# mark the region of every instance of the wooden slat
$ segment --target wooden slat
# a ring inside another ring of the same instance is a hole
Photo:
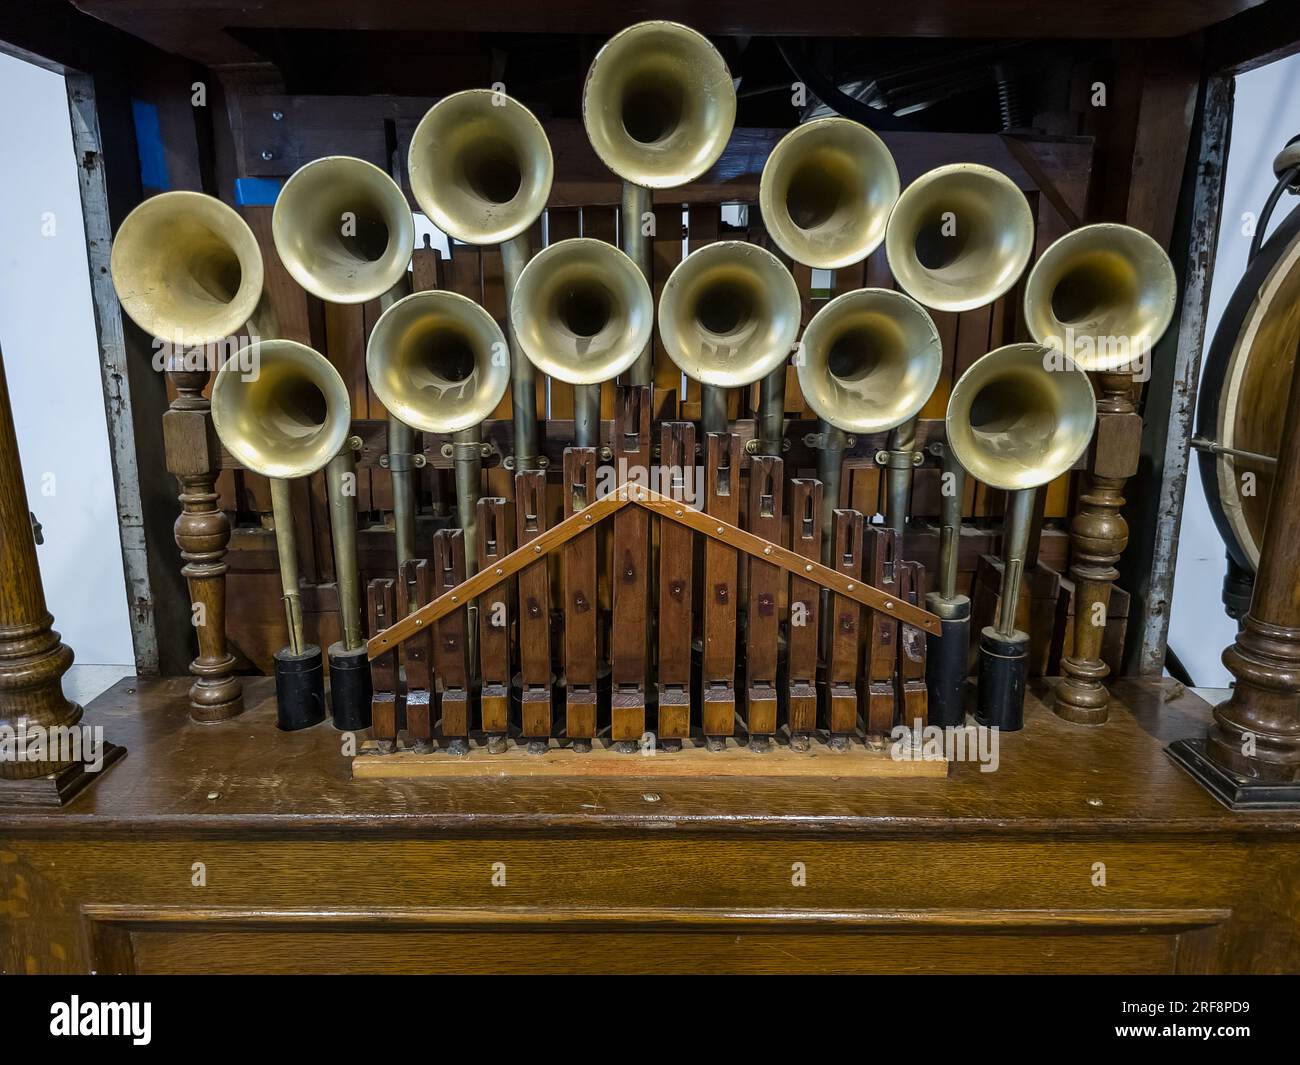
[[[866,688],[866,728],[869,735],[878,736],[886,734],[893,728],[896,706],[895,678],[898,665],[898,622],[891,617],[877,613],[870,618],[867,630],[864,681]],[[892,529],[873,527],[868,534],[868,554],[866,579],[875,587],[894,597],[901,597],[900,572],[896,534]]]
[[[861,611],[859,604],[847,596],[833,595],[830,600],[831,621],[827,654],[827,727],[833,736],[847,736],[856,731],[857,713],[857,693]],[[832,559],[836,570],[856,583],[860,578],[862,569],[863,517],[858,511],[836,510],[834,514],[833,545]]]
[[[898,669],[899,675],[899,702],[902,722],[909,727],[925,726],[928,715],[928,693],[925,680],[926,662],[926,640],[924,632],[905,624],[900,626]],[[925,602],[926,587],[924,566],[914,561],[905,561],[902,565],[902,579],[900,594],[915,606]]]
[[[438,620],[433,646],[435,668],[440,684],[441,731],[444,738],[450,740],[463,739],[468,736],[470,727],[469,700],[468,631],[468,610],[463,606]],[[433,541],[433,578],[436,595],[441,596],[453,592],[464,582],[466,571],[464,533],[459,529],[442,529],[435,533]]]
[[[777,731],[777,698],[778,614],[781,571],[770,563],[752,557],[749,561],[749,577],[745,666],[746,670],[746,725],[751,736],[771,736]],[[748,529],[752,534],[777,544],[781,541],[783,489],[783,461],[777,456],[756,456],[751,460],[748,507]]]
[[[549,738],[552,724],[551,701],[549,578],[546,558],[542,557],[520,571],[519,580],[519,650],[523,695],[522,736],[531,739]],[[522,471],[515,476],[516,536],[521,550],[536,540],[547,530],[545,471]]]
[[[403,644],[403,658],[406,685],[405,710],[407,735],[416,748],[426,748],[431,745],[433,734],[433,670],[431,660],[430,630],[426,629]],[[404,561],[399,574],[404,611],[409,615],[433,599],[428,562],[423,559],[409,559]]]
[[[398,679],[397,646],[394,642],[388,650],[370,656],[372,691],[372,736],[386,745],[395,744],[398,730],[397,709],[397,683]],[[369,628],[372,633],[382,632],[396,621],[396,605],[395,582],[390,578],[371,579],[367,588],[367,600]]]
[[[690,733],[691,650],[693,630],[693,559],[694,537],[690,530],[674,522],[660,522],[659,587],[658,735],[661,740],[687,738]],[[695,426],[689,422],[666,422],[661,425],[661,486],[668,485],[668,496],[682,500],[687,488],[685,478],[695,476]]]
[[[597,532],[589,529],[565,545],[563,559],[564,652],[566,695],[565,733],[570,740],[595,738],[597,726]],[[595,500],[597,458],[595,448],[567,448],[564,457],[564,518],[572,518]]]
[[[723,542],[711,538],[706,544],[704,555],[702,681],[703,729],[706,736],[715,737],[730,735],[734,730],[737,597],[737,551]],[[740,445],[738,436],[731,433],[711,433],[706,436],[705,476],[706,512],[709,518],[735,526],[738,522],[740,487]]]
[[[639,508],[628,507],[615,516],[611,551],[612,611],[618,623],[611,626],[612,690],[611,728],[614,740],[625,743],[638,741],[645,731],[645,712],[648,665],[650,542],[649,517]],[[651,450],[651,388],[647,386],[619,386],[616,397],[613,455],[616,469],[649,471]],[[617,494],[629,501],[632,494],[625,485]]]
[[[817,699],[815,686],[817,669],[820,608],[820,585],[800,573],[790,576],[789,621],[787,628],[787,668],[789,688],[788,725],[792,736],[812,733],[816,729]],[[793,479],[791,483],[791,550],[796,556],[814,562],[819,561],[821,550],[821,517],[822,483],[814,479]]]
[[[491,593],[478,598],[479,641],[478,646],[481,680],[480,708],[482,729],[489,734],[504,735],[508,729],[510,683],[510,606],[507,584],[499,583]],[[478,572],[494,569],[513,549],[513,529],[506,499],[499,497],[483,497],[477,503]]]

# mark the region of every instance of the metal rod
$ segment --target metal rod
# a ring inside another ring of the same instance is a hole
[[[728,397],[726,388],[719,386],[706,384],[701,386],[701,420],[703,433],[725,433],[728,428]]]
[[[783,451],[786,373],[786,365],[782,363],[761,380],[759,420],[759,454],[781,456]]]
[[[415,501],[412,469],[413,465],[414,431],[390,413],[388,421],[388,462],[392,485],[394,526],[398,569],[407,560],[415,557]]]
[[[847,444],[847,435],[845,431],[834,426],[822,419],[819,424],[821,444],[818,454],[818,478],[823,484],[822,509],[822,565],[831,565],[834,512],[839,506],[840,486],[844,451]]]
[[[939,561],[939,590],[942,598],[951,602],[957,595],[957,587],[964,488],[966,474],[951,448],[945,445],[936,445],[943,449],[943,476],[941,484],[941,535]]]
[[[1004,567],[999,614],[996,629],[999,636],[1010,637],[1016,632],[1016,614],[1032,521],[1036,489],[1023,489],[1009,493],[1004,521]]]
[[[574,444],[579,447],[600,447],[600,418],[601,386],[598,384],[574,385]]]
[[[912,418],[891,431],[887,456],[887,477],[886,523],[897,534],[900,553],[902,552],[909,496],[913,478],[913,467],[916,436],[916,419]]]
[[[481,428],[476,426],[453,433],[453,462],[458,519],[463,532],[467,575],[474,573],[477,565],[477,505],[480,493],[481,475]]]
[[[295,656],[301,654],[304,644],[297,552],[289,481],[282,478],[270,478],[273,517],[275,528],[275,535],[283,593],[290,651]]]
[[[1211,440],[1200,438],[1193,438],[1190,442],[1190,446],[1194,449],[1216,455],[1226,455],[1234,458],[1273,466],[1277,465],[1277,457],[1230,447]]]
[[[623,185],[620,210],[620,227],[623,250],[639,268],[647,281],[653,286],[652,269],[652,241],[645,231],[645,217],[653,211],[652,195],[649,189],[625,181]],[[632,385],[652,385],[652,344],[648,343],[627,373],[626,382]]]
[[[355,650],[363,645],[357,547],[356,480],[354,451],[361,445],[358,438],[351,436],[341,451],[327,466],[326,477],[337,591],[344,649]]]
[[[536,394],[536,371],[534,365],[522,352],[511,320],[511,306],[518,279],[531,256],[530,237],[526,232],[500,245],[502,257],[505,289],[507,334],[510,351],[512,384],[511,388],[514,432],[514,456],[516,472],[541,468],[539,462],[539,441]]]

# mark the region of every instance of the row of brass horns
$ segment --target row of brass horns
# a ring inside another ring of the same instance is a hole
[[[1096,419],[1096,400],[1088,376],[1059,351],[1032,342],[1003,346],[979,358],[957,381],[950,396],[946,416],[947,440],[958,461],[972,476],[990,487],[1012,491],[1040,487],[1070,469],[1090,444]]]
[[[893,290],[866,288],[839,295],[817,312],[805,330],[795,362],[801,391],[809,406],[824,420],[851,433],[870,433],[892,429],[916,415],[927,402],[941,375],[943,359],[941,338],[931,317],[914,299]]]
[[[706,38],[686,26],[666,21],[648,21],[630,27],[613,36],[595,56],[584,84],[582,108],[586,133],[598,157],[621,179],[648,188],[673,188],[698,178],[720,157],[731,135],[736,115],[736,96],[732,77],[722,56]]]
[[[592,239],[579,238],[560,241],[539,252],[521,272],[511,300],[511,320],[520,346],[531,362],[551,377],[574,384],[595,384],[612,379],[630,368],[650,340],[654,318],[654,300],[648,282],[630,258],[612,244]]]
[[[406,198],[394,180],[381,169],[361,159],[345,156],[319,158],[302,166],[289,178],[277,197],[272,216],[272,233],[276,250],[286,269],[304,290],[330,303],[355,304],[375,299],[391,289],[407,272],[414,246],[414,220]]]
[[[206,345],[237,333],[256,312],[263,291],[263,260],[256,238],[239,214],[215,198],[198,192],[174,191],[153,196],[136,207],[124,220],[113,243],[110,264],[112,280],[124,312],[148,334],[185,349]]]
[[[701,383],[727,388],[743,386],[758,380],[788,360],[797,336],[801,317],[801,298],[790,271],[770,252],[744,241],[723,241],[704,246],[688,255],[670,274],[662,291],[658,311],[659,335],[669,355],[683,372]]]
[[[341,375],[322,354],[303,344],[286,340],[261,340],[236,352],[218,371],[211,392],[211,412],[214,425],[223,444],[245,468],[272,478],[291,478],[309,475],[323,468],[342,449],[350,430],[350,396]]]
[[[393,303],[378,319],[369,338],[366,355],[367,376],[374,391],[388,411],[404,423],[425,432],[454,433],[480,424],[497,406],[509,386],[510,366],[507,342],[501,329],[488,312],[469,298],[443,289],[417,292]]]
[[[420,208],[438,228],[461,242],[478,245],[498,245],[524,233],[540,216],[549,198],[553,180],[553,160],[549,142],[538,120],[526,107],[504,94],[486,89],[457,92],[440,100],[424,115],[413,135],[408,154],[408,176],[412,193]]]
[[[1034,249],[1034,218],[1027,199],[1014,182],[1000,172],[980,164],[960,163],[935,168],[916,179],[899,196],[888,219],[885,238],[886,254],[892,275],[903,290],[928,308],[956,313],[985,305],[1005,294],[1020,279]]]
[[[1029,275],[1024,294],[1025,322],[1036,342],[1064,351],[1078,366],[1089,371],[1115,371],[1133,364],[1164,334],[1173,318],[1177,297],[1177,279],[1169,257],[1153,238],[1126,225],[1102,223],[1081,227],[1056,240],[1039,258]]]
[[[899,174],[891,153],[879,137],[862,124],[842,117],[828,117],[799,126],[784,136],[771,152],[761,174],[759,200],[763,223],[772,239],[790,259],[814,268],[835,269],[861,261],[875,251],[885,237],[886,225],[900,192]]]

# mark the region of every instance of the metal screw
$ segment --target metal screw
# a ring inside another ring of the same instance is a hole
[[[441,445],[440,452],[443,458],[452,459],[454,452],[454,448],[452,443],[445,443]]]
[[[279,121],[283,120],[284,116],[283,112],[277,110],[272,112],[272,117],[274,121]]]
[[[263,150],[261,153],[262,160],[267,161],[271,161],[274,157],[274,153],[269,150]]]
[[[493,446],[489,443],[484,443],[480,445],[480,454],[482,458],[490,458],[493,453]]]
[[[758,450],[759,442],[757,438],[752,438],[746,441],[744,449],[747,454],[756,454]]]
[[[412,456],[413,463],[413,467],[418,469],[423,468],[427,465],[427,457],[422,453],[417,453]]]

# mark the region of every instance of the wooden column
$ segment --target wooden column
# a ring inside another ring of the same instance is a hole
[[[1072,654],[1061,660],[1063,678],[1054,693],[1053,708],[1058,716],[1078,724],[1101,724],[1108,719],[1109,694],[1103,683],[1109,668],[1100,658],[1111,592],[1119,573],[1116,566],[1128,541],[1128,528],[1122,513],[1124,481],[1137,473],[1141,442],[1142,423],[1131,402],[1132,377],[1125,373],[1100,374],[1097,429],[1085,487],[1079,497],[1079,507],[1071,523],[1071,576],[1074,581],[1074,641]]]
[[[175,538],[185,564],[181,570],[188,584],[199,651],[189,669],[196,678],[190,690],[190,715],[196,721],[221,721],[237,715],[243,711],[242,684],[234,674],[235,659],[228,649],[226,634],[226,556],[231,534],[230,522],[219,506],[215,483],[219,470],[221,450],[211,419],[209,401],[201,394],[209,375],[208,370],[168,370],[168,376],[178,394],[163,418],[165,450],[168,471],[178,478],[182,511],[175,524]]]
[[[60,641],[44,596],[3,363],[0,355],[0,726],[7,736],[18,736],[37,725],[43,730],[77,723],[83,708],[64,697],[61,680],[73,661],[73,651]],[[12,745],[0,763],[0,779],[15,780],[42,777],[66,767],[71,763],[45,760],[26,760],[20,743]]]

